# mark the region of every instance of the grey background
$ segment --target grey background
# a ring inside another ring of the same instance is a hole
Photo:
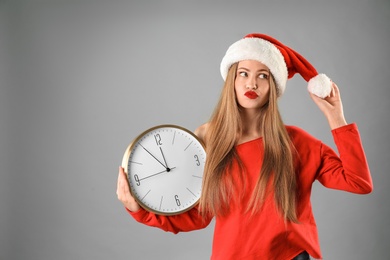
[[[219,73],[219,63],[229,45],[249,32],[262,32],[271,35],[302,54],[320,71],[330,76],[340,86],[347,120],[358,123],[376,188],[372,194],[363,196],[326,189],[315,183],[313,190],[313,201],[324,259],[388,259],[389,233],[389,130],[389,40],[390,4],[389,0],[265,1],[155,1],[44,1],[0,0],[0,255],[0,259],[38,259],[208,259],[211,251],[213,223],[205,230],[175,235],[138,224],[125,211],[116,197],[117,170],[126,147],[137,134],[154,125],[166,123],[178,124],[192,130],[209,119],[223,82]],[[334,147],[327,122],[306,92],[306,82],[297,74],[289,83],[279,103],[285,123],[297,125]]]

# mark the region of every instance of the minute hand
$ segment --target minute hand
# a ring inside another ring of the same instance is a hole
[[[139,145],[148,153],[156,160],[165,168],[167,169],[169,168],[165,165],[151,153],[144,147],[140,144]]]

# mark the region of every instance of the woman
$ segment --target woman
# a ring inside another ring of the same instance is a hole
[[[141,208],[130,194],[126,176],[122,168],[119,169],[117,195],[128,211],[136,220],[147,225],[157,227],[174,233],[199,229],[206,227],[214,216],[216,220],[211,259],[309,259],[309,255],[315,258],[322,258],[321,254],[316,226],[310,201],[312,183],[318,179],[325,187],[363,194],[371,193],[373,186],[368,166],[356,124],[347,124],[343,112],[342,104],[338,87],[323,74],[319,75],[312,65],[296,52],[267,35],[259,34],[250,34],[230,46],[221,63],[221,73],[225,83],[219,102],[209,122],[199,127],[194,133],[206,144],[207,158],[203,181],[202,193],[199,205],[188,212],[175,216],[158,216]],[[278,110],[277,99],[283,94],[287,80],[295,74],[299,73],[309,84],[310,96],[324,114],[329,123],[340,156],[327,146],[299,128],[284,125]]]

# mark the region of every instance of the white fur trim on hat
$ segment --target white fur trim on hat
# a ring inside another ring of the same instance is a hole
[[[308,85],[308,91],[314,94],[319,97],[323,98],[328,97],[331,91],[331,86],[332,84],[330,78],[328,77],[324,74],[319,74],[309,80]]]
[[[263,39],[259,38],[244,38],[230,45],[227,51],[221,62],[220,69],[221,74],[223,79],[226,80],[227,75],[228,71],[233,64],[240,61],[245,60],[255,60],[260,62],[267,66],[272,74],[276,82],[276,84],[279,90],[279,96],[284,92],[286,86],[288,75],[287,67],[284,58],[282,54],[275,45]]]

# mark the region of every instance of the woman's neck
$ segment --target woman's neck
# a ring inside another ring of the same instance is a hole
[[[260,119],[261,115],[258,110],[254,111],[250,110],[250,111],[246,110],[241,112],[242,131],[240,136],[239,137],[238,144],[242,143],[262,137],[261,125],[259,124],[261,123]]]

